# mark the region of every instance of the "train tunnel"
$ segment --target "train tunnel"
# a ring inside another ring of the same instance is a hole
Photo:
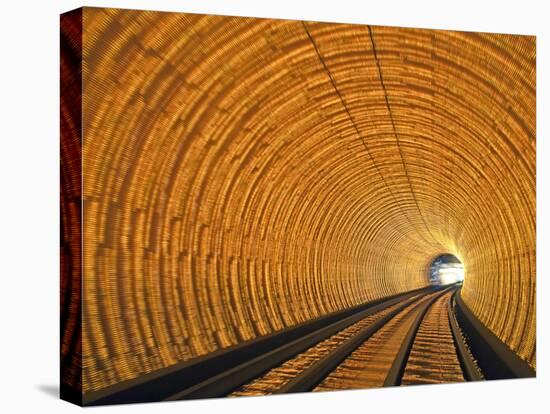
[[[66,229],[75,221],[82,225],[82,377],[72,381],[86,392],[98,391],[151,372],[192,360],[360,304],[429,286],[432,261],[442,255],[454,255],[465,267],[460,298],[476,317],[516,355],[535,370],[535,247],[535,145],[535,38],[529,36],[124,10],[83,8],[80,33],[77,24],[64,26],[67,48],[82,42],[82,170],[61,164],[68,181],[82,173],[82,187],[69,187],[63,209]],[[70,203],[75,194],[82,199],[82,223]],[[69,252],[75,236],[68,231],[61,236]],[[66,348],[75,334],[73,329],[63,340]]]

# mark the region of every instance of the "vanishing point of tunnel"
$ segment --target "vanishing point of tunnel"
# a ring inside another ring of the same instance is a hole
[[[514,353],[535,369],[535,41],[533,37],[496,34],[122,10],[84,8],[82,40],[82,187],[75,166],[65,164],[64,225],[67,230],[80,216],[74,197],[82,196],[82,286],[84,298],[82,314],[82,389],[93,391],[300,324],[326,314],[429,285],[432,262],[443,254],[453,255],[465,268],[460,297],[473,314]],[[61,236],[70,250],[72,236],[69,231]],[[74,332],[64,332],[63,345],[67,347]]]

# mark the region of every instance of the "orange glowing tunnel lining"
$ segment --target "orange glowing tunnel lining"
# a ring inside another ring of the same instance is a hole
[[[427,285],[430,262],[441,253],[452,253],[463,262],[467,273],[461,296],[478,318],[534,368],[535,356],[535,37],[123,10],[83,8],[83,297],[83,390],[89,392],[349,306]]]

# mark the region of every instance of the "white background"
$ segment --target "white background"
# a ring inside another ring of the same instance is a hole
[[[57,399],[58,363],[59,212],[58,207],[59,153],[59,70],[59,13],[81,6],[79,1],[38,1],[9,0],[2,2],[0,12],[0,115],[0,411],[4,413],[61,413],[78,411],[77,407]],[[498,381],[481,384],[464,384],[310,394],[257,398],[228,399],[88,408],[89,412],[165,412],[236,413],[255,412],[268,413],[297,412],[320,413],[348,412],[465,413],[494,412],[519,413],[548,411],[550,389],[548,343],[548,286],[549,254],[548,227],[549,201],[548,86],[550,23],[544,1],[399,1],[338,0],[329,2],[297,0],[247,1],[242,0],[148,1],[88,1],[85,5],[326,21],[499,32],[537,35],[537,147],[538,323],[538,379]]]

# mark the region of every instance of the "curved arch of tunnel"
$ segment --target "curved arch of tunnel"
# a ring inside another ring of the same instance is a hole
[[[534,325],[535,207],[535,135],[534,39],[529,37],[245,18],[85,9],[88,31],[84,36],[84,180],[84,286],[85,292],[83,358],[92,375],[82,378],[85,391],[95,390],[350,306],[429,284],[428,269],[436,255],[449,251],[467,265],[468,274],[462,290],[463,299],[481,321],[531,365],[535,365]],[[92,326],[93,315],[108,315]],[[134,43],[138,33],[144,43]]]

